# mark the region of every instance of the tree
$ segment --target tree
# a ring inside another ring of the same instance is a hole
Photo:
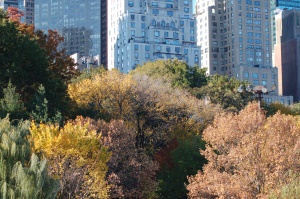
[[[79,117],[73,121],[68,121],[62,128],[57,125],[49,124],[40,124],[38,125],[33,122],[31,123],[30,132],[31,132],[30,139],[34,151],[50,160],[50,174],[59,176],[61,179],[61,189],[58,194],[60,198],[73,198],[77,197],[84,198],[108,198],[108,189],[105,177],[107,170],[106,162],[110,159],[110,154],[104,146],[100,142],[101,135],[96,133],[96,131],[89,129],[89,121]]]
[[[35,154],[31,154],[29,142],[25,139],[29,133],[28,128],[30,123],[26,122],[21,123],[17,126],[11,126],[8,118],[0,119],[0,132],[1,136],[0,143],[0,193],[0,197],[5,199],[10,198],[38,199],[41,198],[55,198],[57,192],[59,188],[57,181],[49,177],[47,173],[47,165],[45,159],[41,160]]]
[[[205,149],[205,142],[201,140],[200,136],[192,136],[186,139],[177,141],[176,138],[170,142],[167,147],[163,148],[159,152],[155,154],[155,158],[159,160],[160,165],[160,169],[157,175],[157,178],[159,182],[159,186],[158,191],[159,198],[168,198],[173,199],[178,198],[182,199],[187,198],[187,191],[185,186],[188,182],[187,176],[194,175],[199,171],[207,160],[199,153],[199,149]]]
[[[134,77],[112,70],[100,75],[96,75],[91,79],[86,79],[74,84],[69,85],[69,93],[72,99],[77,102],[78,106],[96,110],[102,113],[101,116],[105,115],[105,119],[120,119],[125,121],[127,125],[135,129],[136,135],[136,146],[140,148],[148,147],[151,152],[161,147],[174,137],[174,129],[185,129],[185,134],[192,133],[196,134],[201,132],[205,125],[211,121],[214,115],[219,109],[213,105],[204,103],[204,101],[197,99],[184,90],[171,88],[168,84],[165,84],[158,80],[154,80],[145,76],[134,75]]]
[[[249,198],[266,197],[275,189],[284,184],[290,183],[293,179],[289,173],[299,174],[298,166],[300,162],[299,158],[300,140],[299,118],[289,115],[283,115],[278,113],[271,117],[266,118],[263,112],[257,109],[257,104],[253,103],[248,106],[238,114],[226,113],[220,115],[216,117],[213,124],[204,131],[203,137],[206,142],[206,150],[201,152],[209,162],[204,166],[203,171],[199,171],[197,175],[189,178],[190,183],[187,187],[189,194],[189,198]]]
[[[110,198],[155,198],[155,191],[157,186],[156,179],[156,172],[158,168],[157,163],[150,158],[143,149],[137,149],[135,146],[135,131],[127,128],[122,121],[115,121],[115,120],[108,123],[101,121],[94,121],[93,125],[102,135],[102,141],[112,155],[108,163],[108,167],[107,180],[110,186]]]
[[[242,81],[240,81],[234,78],[229,78],[228,76],[212,75],[214,76],[210,76],[208,80],[208,84],[200,89],[196,95],[200,98],[208,98],[209,101],[215,104],[220,104],[223,108],[227,110],[238,111],[244,108],[248,103],[254,99],[254,94],[250,92],[238,92],[238,87],[241,86],[245,88],[247,87],[248,82]]]
[[[16,93],[20,94],[21,100],[24,104],[28,112],[31,112],[32,101],[36,92],[41,84],[45,87],[47,100],[51,109],[49,109],[49,116],[54,116],[59,111],[66,115],[68,112],[70,102],[66,91],[67,89],[67,84],[72,78],[77,76],[78,72],[74,69],[75,64],[72,59],[68,57],[64,51],[58,50],[58,45],[63,39],[54,31],[49,31],[49,34],[45,34],[40,31],[35,31],[33,26],[24,24],[19,22],[12,17],[16,16],[18,19],[18,14],[11,14],[9,16],[1,10],[0,30],[1,34],[0,41],[0,89],[7,87],[9,80],[16,88]],[[18,13],[16,9],[13,13]]]
[[[206,85],[207,81],[206,78],[205,69],[201,69],[197,66],[188,66],[187,63],[177,60],[158,60],[154,62],[148,62],[132,71],[131,70],[131,74],[143,76],[144,75],[171,84],[172,87],[187,88],[202,87],[200,86]]]
[[[26,114],[25,108],[24,105],[20,99],[21,98],[19,94],[17,92],[16,94],[16,89],[9,81],[7,88],[4,88],[3,91],[3,99],[0,99],[0,117],[4,118],[5,116],[9,114],[11,118],[18,119],[22,119]]]

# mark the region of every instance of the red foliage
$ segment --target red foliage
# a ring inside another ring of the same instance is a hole
[[[20,22],[21,17],[25,16],[24,15],[24,13],[17,8],[15,7],[8,7],[7,11],[9,19],[12,21],[16,22]]]
[[[159,163],[161,169],[165,167],[169,169],[173,168],[174,164],[172,161],[171,152],[177,148],[179,144],[176,138],[175,138],[169,142],[167,146],[157,152],[154,156],[156,161]]]

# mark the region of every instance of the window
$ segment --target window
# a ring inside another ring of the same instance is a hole
[[[193,27],[194,27],[195,24],[194,21],[190,21],[190,26]]]
[[[150,47],[149,45],[145,45],[145,50],[148,51],[149,51]]]
[[[173,11],[169,11],[168,9],[167,14],[167,16],[171,16],[169,17],[173,16]]]
[[[139,45],[137,44],[134,45],[134,50],[138,50],[139,49]]]
[[[135,30],[131,30],[131,36],[135,36]]]
[[[187,55],[188,53],[188,49],[184,49],[184,54]]]
[[[173,4],[167,3],[166,6],[166,8],[173,8]]]
[[[256,73],[252,73],[252,78],[258,78],[258,74]]]
[[[184,7],[184,12],[187,13],[189,12],[189,8],[188,7]]]
[[[158,2],[152,2],[152,7],[158,7]]]
[[[133,1],[129,1],[128,4],[129,7],[133,7],[134,6],[134,2]]]
[[[142,17],[141,15],[141,20],[144,21],[145,21],[146,17],[143,15]]]
[[[170,46],[166,46],[166,51],[169,52],[170,52]]]
[[[135,22],[131,22],[131,28],[135,28]]]
[[[249,73],[248,72],[244,72],[244,78],[249,78]]]
[[[135,20],[135,15],[133,14],[131,14],[131,20]]]
[[[156,26],[156,21],[154,20],[152,20],[152,25],[155,26]]]
[[[178,53],[180,52],[180,47],[175,47],[175,52]]]
[[[157,15],[159,14],[159,10],[157,9],[153,9],[152,12],[152,14]]]
[[[160,32],[158,31],[154,31],[154,35],[155,37],[159,37],[160,36]]]
[[[169,36],[168,32],[164,32],[164,37],[168,38],[167,37]]]
[[[159,46],[156,46],[156,50],[159,51],[161,51],[161,46],[157,45]]]
[[[178,33],[177,32],[173,32],[173,38],[178,38]]]

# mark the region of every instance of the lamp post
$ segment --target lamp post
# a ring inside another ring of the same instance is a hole
[[[262,85],[258,85],[254,87],[251,85],[249,85],[247,86],[245,91],[247,92],[251,92],[258,95],[258,106],[260,110],[261,108],[261,102],[264,94],[268,94],[268,92],[267,88]],[[244,92],[244,88],[243,86],[239,86],[238,91],[239,92]]]

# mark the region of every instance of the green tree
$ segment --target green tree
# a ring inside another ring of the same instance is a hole
[[[229,78],[228,76],[212,75],[214,76],[210,76],[208,80],[208,84],[200,89],[196,95],[200,98],[206,98],[211,102],[215,104],[220,104],[224,109],[228,110],[237,111],[243,109],[248,103],[254,99],[254,94],[250,92],[239,92],[238,89],[241,86],[245,88],[249,83],[244,81],[240,81],[235,78]]]
[[[4,199],[8,198],[12,199],[17,198],[31,199],[50,198],[55,198],[57,192],[59,188],[58,182],[48,176],[46,160],[44,159],[40,161],[36,155],[31,153],[29,142],[25,139],[29,132],[29,122],[20,123],[18,126],[12,126],[10,123],[8,118],[5,118],[0,121],[0,185],[0,197]]]
[[[26,114],[25,108],[23,103],[20,99],[20,96],[17,92],[16,94],[16,89],[9,81],[7,88],[4,88],[3,91],[3,99],[0,99],[0,117],[4,118],[7,114],[9,114],[11,118],[18,119],[22,119]]]
[[[132,71],[131,70],[131,74],[135,75],[139,74],[140,75],[145,75],[152,78],[157,79],[164,80],[162,81],[170,84],[174,87],[185,88],[189,88],[200,87],[207,84],[205,69],[201,69],[197,66],[189,66],[184,62],[177,60],[158,60],[154,62],[148,62]]]
[[[169,145],[157,153],[155,157],[161,161],[159,161],[161,168],[158,173],[158,177],[159,185],[158,194],[160,198],[181,199],[187,198],[187,191],[185,186],[188,182],[187,176],[193,175],[197,174],[197,171],[202,169],[202,166],[206,163],[206,159],[199,153],[199,149],[205,150],[205,142],[198,136],[192,136],[187,139],[176,141],[173,140]],[[170,150],[168,153],[168,148]]]

